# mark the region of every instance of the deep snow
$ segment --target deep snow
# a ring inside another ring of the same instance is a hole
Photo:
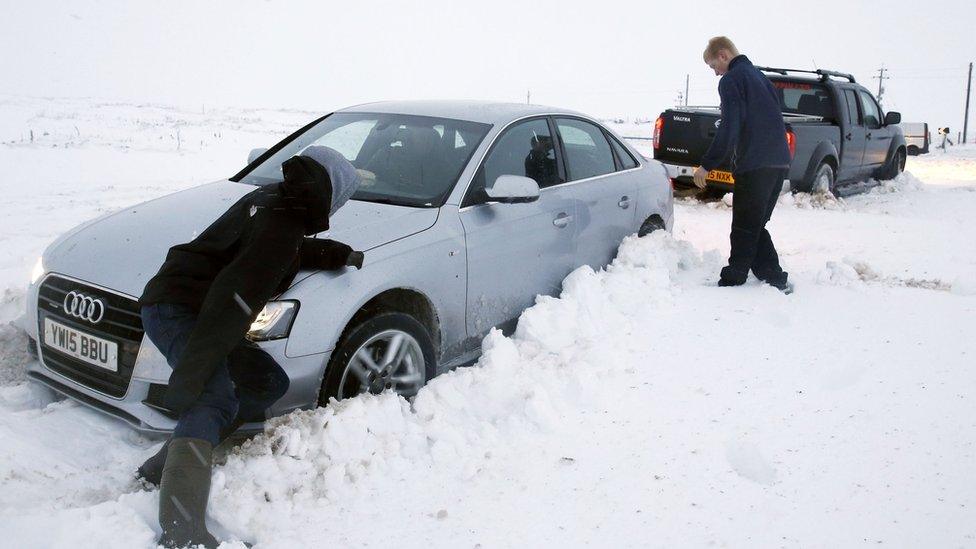
[[[810,546],[963,547],[976,545],[976,380],[972,368],[976,351],[976,147],[909,159],[907,175],[846,200],[784,194],[769,227],[798,289],[791,297],[752,281],[743,288],[721,289],[713,286],[728,249],[729,202],[678,201],[674,234],[625,239],[615,263],[599,273],[583,267],[566,279],[560,298],[543,298],[523,315],[513,338],[491,334],[480,363],[435,379],[411,405],[393,395],[365,396],[276,419],[263,434],[232,451],[215,471],[210,513],[216,533],[267,547],[543,547]],[[47,242],[73,225],[116,208],[234,173],[252,147],[266,146],[314,113],[226,110],[201,115],[160,106],[104,105],[81,101],[0,98],[0,170],[6,200],[0,206],[0,322],[0,547],[151,547],[156,534],[156,492],[141,491],[128,476],[159,445],[113,420],[24,382],[23,336],[10,324],[24,307],[23,289],[34,261]],[[179,144],[165,135],[174,126],[182,127]]]

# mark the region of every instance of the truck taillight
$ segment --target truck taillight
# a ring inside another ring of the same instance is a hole
[[[791,159],[794,157],[796,148],[795,134],[791,130],[787,130],[786,134],[786,138],[788,146]]]
[[[660,139],[664,121],[662,117],[657,117],[655,124],[653,138],[653,149],[659,149],[660,145]]]

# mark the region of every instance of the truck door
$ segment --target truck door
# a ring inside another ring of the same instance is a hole
[[[882,125],[881,110],[872,96],[864,90],[858,90],[862,105],[864,125],[866,130],[865,139],[864,165],[866,169],[874,169],[879,167],[886,161],[889,147],[891,143],[891,130]]]
[[[840,169],[837,177],[837,181],[850,181],[858,179],[863,171],[862,163],[865,149],[866,131],[864,126],[858,101],[854,90],[842,88],[841,106],[847,123],[842,129],[842,145]]]

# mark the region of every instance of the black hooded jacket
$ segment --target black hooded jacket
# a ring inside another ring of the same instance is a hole
[[[328,229],[333,187],[326,169],[310,157],[296,156],[283,163],[284,182],[255,189],[240,199],[192,241],[171,247],[160,270],[147,284],[139,301],[143,305],[163,302],[185,304],[199,311],[196,326],[170,378],[164,404],[177,412],[182,412],[198,398],[215,367],[242,339],[259,312],[270,299],[287,289],[299,269],[340,269],[350,262],[352,249],[343,243],[304,237]]]

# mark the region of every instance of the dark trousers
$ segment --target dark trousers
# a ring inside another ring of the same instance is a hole
[[[775,286],[780,286],[786,284],[787,274],[780,266],[778,256],[769,233],[765,227],[771,216],[786,177],[788,170],[784,168],[760,168],[735,175],[732,224],[730,236],[731,248],[729,263],[721,272],[721,282],[726,285],[739,285],[745,283],[750,269],[761,280]]]
[[[218,445],[220,432],[236,419],[246,421],[264,421],[267,408],[284,395],[289,385],[288,376],[271,356],[252,342],[243,339],[216,368],[197,401],[181,414],[173,434],[174,438],[185,437],[198,438],[210,441],[214,446]],[[142,306],[141,313],[145,333],[166,358],[169,365],[175,368],[196,323],[197,314],[191,307],[178,304],[161,303]]]

